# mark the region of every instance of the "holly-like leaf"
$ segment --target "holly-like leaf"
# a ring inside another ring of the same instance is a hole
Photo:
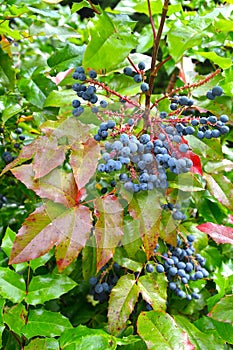
[[[26,310],[24,306],[25,305],[19,304],[17,305],[15,305],[10,308],[5,309],[3,316],[4,323],[6,323],[10,330],[17,334],[21,334],[21,331],[26,322],[27,311]]]
[[[60,337],[60,348],[66,350],[73,349],[92,350],[101,349],[108,350],[112,350],[116,349],[117,345],[116,338],[110,335],[101,329],[91,329],[85,326],[81,325],[76,328],[70,330],[66,330]]]
[[[68,319],[59,313],[57,312],[53,312],[42,309],[37,309],[35,310],[30,310],[29,313],[28,320],[27,324],[23,327],[22,332],[28,339],[37,336],[44,336],[51,337],[60,336],[65,330],[73,328]]]
[[[65,159],[65,154],[66,146],[64,145],[58,145],[58,141],[57,138],[52,135],[49,137],[42,137],[40,138],[41,142],[36,151],[35,156],[33,162],[33,169],[35,174],[35,178],[40,178],[46,175],[51,171],[63,163]]]
[[[167,283],[163,274],[159,274],[157,273],[155,274],[148,274],[144,276],[141,276],[138,280],[138,287],[139,291],[141,294],[143,299],[152,306],[154,311],[165,311],[166,309],[167,293]]]
[[[59,350],[59,343],[57,339],[51,338],[34,338],[36,339],[32,339],[28,345],[23,348],[26,350]]]
[[[187,317],[176,315],[175,314],[174,318],[176,322],[182,330],[186,332],[190,341],[195,347],[196,350],[223,350],[224,348],[223,342],[217,337],[209,332],[208,331],[208,336],[206,333],[202,332],[192,323],[187,319]]]
[[[98,157],[100,153],[100,147],[98,143],[91,138],[84,143],[77,144],[73,144],[71,152],[70,161],[76,183],[79,189],[83,188],[89,181],[95,172],[98,161]]]
[[[144,193],[135,194],[132,198],[128,197],[132,194],[127,193],[124,190],[123,195],[128,199],[129,205],[129,211],[131,215],[134,219],[139,221],[140,225],[140,232],[146,254],[148,260],[152,255],[160,233],[160,222],[161,208],[159,198],[159,194],[153,191],[148,191],[147,195]]]
[[[95,208],[97,212],[97,216],[98,220],[95,226],[95,232],[97,253],[97,271],[103,266],[113,257],[115,250],[121,239],[123,235],[123,209],[117,197],[111,195],[104,198],[97,198],[95,201]]]
[[[74,288],[77,284],[73,280],[67,276],[62,274],[52,274],[50,275],[41,275],[33,277],[29,285],[28,292],[26,299],[26,303],[33,305],[42,304],[46,301],[57,298],[63,294]]]
[[[49,251],[54,246],[56,246],[56,258],[59,271],[61,271],[66,267],[77,257],[84,246],[88,238],[92,223],[89,209],[83,205],[67,209],[54,203],[50,203],[50,207],[48,204],[40,207],[26,219],[23,225],[17,235],[12,250],[10,260],[10,264],[18,263],[34,259],[43,255]]]
[[[35,174],[33,170],[33,164],[25,164],[27,165],[22,165],[11,170],[11,171],[16,178],[25,184],[28,188],[33,190],[36,194],[42,198],[50,199],[57,203],[60,203],[67,207],[71,207],[75,205],[75,200],[77,192],[77,188],[75,183],[74,178],[72,173],[67,173],[62,169],[54,168],[50,173],[43,177],[39,179],[35,179]]]
[[[8,268],[6,268],[0,267],[0,295],[7,299],[8,299],[14,303],[19,303],[24,299],[26,291],[26,286],[23,277]]]
[[[146,343],[148,349],[165,350],[186,350],[185,345],[182,338],[182,331],[177,325],[173,318],[167,313],[161,312],[149,311],[151,312],[142,312],[139,316],[137,324],[138,332],[139,334]]]
[[[212,309],[208,315],[210,317],[217,321],[229,323],[233,324],[233,314],[232,309],[233,299],[233,295],[231,294],[232,295],[227,295],[218,302]]]
[[[134,275],[127,274],[121,277],[118,281],[115,287],[113,288],[110,296],[108,312],[108,318],[109,332],[116,335],[126,326],[126,322],[133,310],[138,297],[139,292]]]
[[[13,66],[13,63],[9,56],[0,48],[0,84],[10,90],[12,90],[14,89],[15,79],[15,72],[12,66]]]
[[[87,47],[85,51],[84,57],[83,64],[85,68],[90,68],[99,70],[101,69],[109,71],[114,68],[120,63],[124,60],[131,51],[137,44],[137,40],[135,36],[131,35],[131,27],[126,20],[124,26],[114,22],[107,14],[103,12],[97,19],[93,19],[94,26],[90,28],[90,34],[91,38]],[[111,52],[111,58],[109,61],[109,52]]]
[[[204,174],[204,178],[207,182],[207,186],[210,192],[214,197],[218,199],[221,204],[230,209],[233,209],[233,186],[231,182],[226,176],[218,174],[217,175],[213,174],[214,175]]]
[[[206,233],[217,243],[221,243],[223,244],[228,243],[233,245],[233,228],[208,222],[209,223],[204,223],[197,226],[197,228],[201,231]]]

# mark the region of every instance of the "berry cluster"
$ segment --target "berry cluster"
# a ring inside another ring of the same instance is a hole
[[[134,74],[133,78],[136,83],[140,83],[142,82],[140,87],[142,92],[146,93],[149,89],[149,85],[147,83],[143,82],[144,74],[144,69],[145,71],[146,66],[144,62],[139,62],[138,66],[138,70],[135,72],[133,71],[131,67],[125,67],[123,71],[124,74],[128,76],[132,76]]]
[[[223,93],[223,91],[221,87],[217,86],[216,86],[211,90],[210,90],[206,93],[206,97],[210,100],[214,100],[217,96],[221,96]]]
[[[2,145],[4,148],[5,149],[10,149],[10,152],[9,150],[5,150],[2,154],[2,158],[6,165],[13,161],[16,157],[16,155],[12,155],[16,152],[21,148],[21,142],[25,140],[25,136],[21,133],[23,132],[22,128],[19,127],[14,130],[14,134],[13,139],[11,135],[6,136],[4,132],[5,132],[4,128],[1,127],[0,129],[0,133],[2,137],[1,140]],[[13,144],[13,149],[12,147]],[[15,141],[16,139],[16,143]]]
[[[172,103],[170,105],[170,110],[174,111],[178,109],[179,106],[186,106],[191,107],[194,103],[194,101],[190,99],[186,96],[180,96],[174,95],[171,100]]]
[[[114,263],[112,267],[107,265],[106,265],[101,269],[99,274],[90,278],[89,281],[90,289],[88,294],[93,295],[94,300],[98,301],[102,303],[108,300],[110,293],[112,289],[116,284],[120,276],[120,272],[121,268],[117,263]]]
[[[191,290],[189,286],[189,282],[198,280],[209,277],[208,271],[204,267],[206,261],[204,257],[199,254],[195,254],[195,248],[193,247],[193,243],[195,239],[193,235],[187,235],[187,242],[182,242],[180,238],[178,238],[176,247],[171,245],[167,245],[168,251],[162,254],[158,253],[158,245],[155,249],[155,256],[157,261],[161,260],[156,266],[156,270],[159,274],[165,272],[167,278],[169,282],[167,287],[173,292],[180,298],[185,298],[188,300],[199,299],[199,295]],[[154,268],[152,264],[146,264],[146,271],[150,273],[154,271]]]
[[[98,107],[96,106],[92,106],[97,103],[98,99],[96,92],[97,91],[95,85],[85,85],[87,79],[88,79],[87,75],[86,75],[83,67],[77,67],[73,75],[73,79],[78,80],[82,83],[77,83],[73,84],[72,89],[76,92],[78,97],[87,102],[92,109],[93,114],[98,112]],[[84,107],[82,106],[81,105],[81,101],[78,99],[76,99],[72,101],[72,105],[73,109],[72,114],[77,117],[81,115],[84,111]],[[95,80],[93,79],[97,78],[97,74],[95,70],[90,70],[88,73],[89,78]],[[108,104],[106,100],[100,100],[99,104],[101,108],[106,108]]]

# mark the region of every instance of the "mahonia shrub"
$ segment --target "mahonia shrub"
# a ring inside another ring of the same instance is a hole
[[[35,193],[34,204],[17,233],[8,227],[2,244],[12,269],[1,267],[3,286],[0,295],[10,301],[9,310],[3,312],[3,319],[21,346],[63,349],[161,349],[229,349],[232,342],[232,314],[229,310],[232,304],[232,267],[233,221],[232,156],[229,152],[232,138],[232,61],[226,45],[225,51],[207,50],[213,45],[210,33],[208,39],[203,31],[220,30],[216,37],[228,32],[230,21],[226,14],[232,6],[224,4],[213,10],[213,3],[208,9],[199,1],[201,17],[194,13],[193,4],[148,0],[141,3],[120,1],[110,9],[88,1],[71,4],[73,14],[87,7],[93,17],[88,23],[82,22],[86,36],[74,20],[71,27],[61,25],[60,32],[71,38],[67,45],[63,42],[46,61],[50,69],[46,71],[41,67],[33,71],[32,76],[22,76],[28,63],[23,62],[18,91],[21,99],[27,99],[27,115],[23,115],[23,102],[5,113],[0,131],[1,139],[2,176],[6,177],[10,172],[16,180],[26,186],[25,193]],[[201,63],[206,59],[211,63],[211,68],[205,76],[194,70],[195,60]],[[16,327],[9,320],[11,313],[14,317],[21,315],[22,323]],[[0,210],[7,207],[7,197],[4,192],[0,197]],[[47,4],[41,8],[24,10],[46,15]],[[57,5],[50,15],[55,21],[59,11],[66,11]],[[10,68],[10,55],[2,45],[1,50]],[[31,33],[41,34],[37,23],[32,23]],[[146,23],[142,29],[136,27],[143,19],[146,14]],[[16,11],[20,11],[17,4],[4,10]],[[8,125],[7,121],[16,116],[16,122]],[[32,327],[35,322],[40,324],[43,318],[44,326]],[[23,23],[24,11],[17,14]],[[211,13],[216,13],[216,21],[212,22]],[[6,281],[14,288],[9,292]],[[49,52],[54,49],[51,41]],[[140,17],[137,24],[135,13]]]

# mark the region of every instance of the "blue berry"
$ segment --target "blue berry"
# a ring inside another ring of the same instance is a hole
[[[220,121],[224,123],[228,122],[229,120],[228,116],[226,115],[221,115],[220,117]]]
[[[97,106],[93,106],[91,110],[93,113],[98,113],[98,111],[99,111]]]
[[[140,74],[136,74],[134,77],[134,81],[137,83],[140,83],[142,80],[142,78]]]
[[[157,264],[156,269],[157,272],[159,273],[163,273],[164,272],[164,268],[162,264]]]
[[[175,291],[177,287],[176,283],[172,282],[169,282],[168,286],[170,290]]]
[[[72,103],[72,107],[76,108],[80,106],[80,104],[81,104],[79,100],[73,100]]]
[[[114,121],[110,120],[107,122],[107,125],[108,129],[113,129],[116,125],[116,123]]]
[[[215,86],[212,90],[212,94],[214,97],[217,96],[221,96],[223,93],[223,89],[221,87],[217,86]]]
[[[161,112],[160,113],[160,117],[161,119],[165,119],[167,117],[167,113],[163,111]]]
[[[193,126],[197,126],[199,123],[200,122],[196,119],[193,119],[191,122],[191,123]]]
[[[103,287],[99,282],[95,287],[95,292],[98,294],[100,294],[104,291]]]
[[[127,122],[127,123],[129,126],[133,126],[134,124],[134,119],[133,118],[129,118]]]
[[[140,70],[144,70],[146,67],[145,63],[143,62],[139,62],[138,67]]]
[[[149,89],[149,85],[146,83],[142,83],[140,87],[142,92],[147,92]]]
[[[179,147],[179,151],[182,153],[186,153],[188,151],[189,147],[187,144],[183,143],[184,144],[180,144]]]
[[[95,70],[90,70],[88,73],[89,77],[92,79],[96,78],[97,76],[97,74]]]
[[[229,130],[230,130],[228,126],[222,126],[220,130],[221,134],[225,134],[229,132]]]
[[[108,104],[107,101],[103,100],[100,101],[100,105],[102,108],[106,108]]]
[[[152,273],[154,270],[154,266],[151,264],[147,264],[146,266],[146,270],[148,273]]]
[[[215,98],[215,97],[212,92],[212,90],[210,90],[206,93],[206,97],[210,100],[214,100]]]
[[[173,112],[174,111],[177,110],[178,106],[176,103],[171,103],[170,108]]]
[[[84,111],[84,107],[83,106],[79,106],[79,107],[74,109],[72,112],[73,115],[76,116],[80,116]]]
[[[131,67],[125,67],[123,71],[124,74],[128,76],[131,76],[133,71],[132,71]]]

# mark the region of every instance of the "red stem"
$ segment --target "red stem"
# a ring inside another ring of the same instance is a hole
[[[155,42],[156,39],[156,31],[153,19],[153,17],[150,4],[150,0],[147,0],[148,9],[150,20],[151,25],[154,39]]]

